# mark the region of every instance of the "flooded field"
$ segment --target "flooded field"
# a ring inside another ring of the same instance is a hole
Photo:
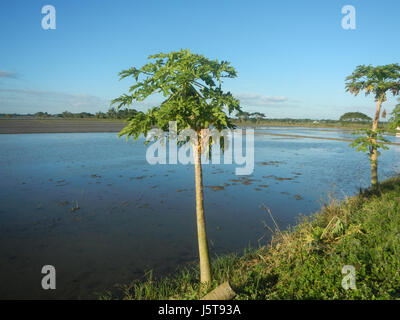
[[[117,283],[127,283],[143,277],[147,271],[152,270],[155,276],[173,272],[177,267],[197,261],[194,185],[194,169],[192,165],[149,165],[145,160],[146,148],[141,140],[136,143],[117,137],[117,133],[53,133],[49,134],[0,134],[0,298],[97,298],[96,294],[111,288]],[[282,229],[294,224],[301,213],[307,215],[317,210],[331,191],[339,198],[356,193],[360,187],[368,186],[370,177],[368,158],[348,147],[349,142],[342,141],[260,135],[255,135],[255,170],[251,176],[235,176],[236,165],[204,165],[205,208],[211,255],[243,251],[244,247],[261,245],[269,241],[263,222],[270,223],[268,216],[261,206],[265,204],[269,208]],[[353,138],[349,132],[332,129],[284,128],[259,128],[258,133],[274,133],[347,139]],[[400,146],[394,145],[382,153],[379,165],[380,180],[400,171]],[[50,292],[41,289],[41,268],[45,265],[54,265],[57,271],[57,289]],[[388,137],[396,143],[399,139]]]

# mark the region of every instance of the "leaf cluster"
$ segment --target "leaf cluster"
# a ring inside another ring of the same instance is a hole
[[[391,117],[389,120],[389,128],[394,131],[395,130],[399,127],[400,127],[400,103],[398,104],[397,104],[391,113]]]
[[[228,115],[235,111],[240,111],[239,100],[233,97],[231,93],[222,91],[222,78],[233,78],[237,76],[236,70],[226,61],[210,60],[202,55],[194,54],[187,50],[182,50],[174,52],[156,54],[148,57],[150,62],[139,68],[134,67],[120,72],[120,80],[129,77],[135,79],[135,84],[130,87],[128,94],[124,94],[111,101],[119,108],[130,105],[134,102],[141,102],[151,95],[162,94],[165,99],[161,104],[150,109],[146,112],[140,112],[135,116],[131,118],[128,124],[119,134],[136,139],[142,134],[146,135],[151,128],[157,127],[166,132],[170,121],[177,121],[177,132],[190,128],[198,132],[202,129],[212,127],[218,130],[235,127]]]
[[[380,66],[364,65],[359,65],[350,76],[346,77],[346,83],[345,85],[346,91],[357,96],[360,91],[365,91],[365,95],[374,94],[376,101],[380,100],[382,102],[386,101],[386,92],[390,91],[394,96],[399,94],[400,88],[400,65],[396,63],[392,64]]]
[[[370,156],[374,150],[384,149],[385,150],[390,149],[384,144],[391,143],[382,136],[383,130],[378,129],[374,131],[370,129],[362,129],[354,132],[353,134],[362,134],[362,136],[357,137],[349,146],[356,149],[356,151],[361,152],[368,152]],[[380,152],[378,150],[378,156],[380,156]]]

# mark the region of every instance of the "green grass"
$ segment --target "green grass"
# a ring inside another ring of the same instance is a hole
[[[311,120],[283,119],[285,120],[269,119],[261,120],[257,123],[255,120],[251,120],[243,121],[233,120],[234,124],[240,127],[254,127],[256,128],[261,126],[282,127],[298,127],[321,128],[334,128],[346,130],[367,129],[371,129],[371,122],[352,122],[348,121],[326,120],[319,120],[315,123]],[[378,126],[381,129],[385,131],[389,131],[388,123],[384,122],[385,123],[380,122]]]
[[[274,231],[270,244],[257,249],[247,249],[243,255],[228,255],[216,258],[212,264],[212,282],[211,290],[228,279],[237,294],[236,299],[400,299],[400,176],[385,181],[375,190],[365,190],[355,197],[348,198],[341,202],[333,199],[323,206],[319,212],[310,217],[302,217],[300,223],[290,230],[282,231],[270,226]],[[198,271],[197,267],[187,267],[177,275],[156,280],[149,274],[146,280],[119,287],[119,294],[104,293],[100,299],[199,299]],[[343,290],[341,283],[344,276],[341,272],[344,265],[354,265],[356,272],[356,290]]]

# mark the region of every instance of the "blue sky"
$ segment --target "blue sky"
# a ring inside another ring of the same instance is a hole
[[[57,113],[67,110],[74,112],[86,112],[107,111],[110,100],[125,92],[132,83],[130,79],[118,81],[118,72],[132,66],[139,67],[146,63],[147,55],[186,48],[213,59],[228,60],[238,70],[238,77],[224,82],[224,87],[240,99],[244,110],[264,112],[268,117],[322,118],[336,119],[346,111],[360,111],[372,116],[375,108],[374,97],[354,97],[344,91],[344,79],[360,64],[380,65],[399,62],[400,44],[398,40],[400,0],[371,1],[367,0],[325,1],[297,0],[263,1],[208,0],[196,1],[185,0],[155,1],[55,0],[39,1],[1,0],[0,5],[0,113],[28,113],[42,111]],[[341,25],[342,16],[341,10],[344,5],[353,5],[356,10],[356,30],[344,30]],[[42,7],[49,4],[56,8],[56,30],[42,30]],[[133,107],[142,110],[157,103],[157,98]],[[389,113],[397,102],[391,95],[384,106]]]

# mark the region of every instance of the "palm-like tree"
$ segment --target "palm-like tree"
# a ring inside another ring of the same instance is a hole
[[[211,126],[220,131],[227,128],[235,128],[226,112],[231,113],[235,111],[240,111],[239,100],[235,99],[230,92],[223,92],[221,88],[222,79],[236,77],[236,70],[226,61],[211,60],[201,55],[193,54],[188,50],[182,50],[177,52],[163,53],[149,56],[150,62],[139,68],[132,68],[119,72],[120,78],[132,77],[136,82],[129,90],[129,94],[125,94],[113,100],[111,104],[118,104],[118,109],[124,106],[128,106],[134,101],[143,101],[149,96],[161,92],[166,99],[159,105],[150,109],[145,113],[139,112],[130,119],[128,125],[121,131],[119,135],[127,135],[127,139],[132,136],[135,140],[142,134],[146,135],[152,127],[157,127],[165,131],[168,130],[169,122],[176,121],[178,134],[184,130],[189,128],[197,133],[198,141],[192,144],[195,161],[195,184],[197,229],[200,265],[200,281],[206,288],[211,281],[211,273],[205,223],[203,200],[203,182],[201,160],[201,155],[206,149],[205,142],[207,137],[202,137],[202,130]]]
[[[374,188],[378,183],[378,149],[380,145],[377,141],[378,125],[382,104],[382,103],[386,101],[387,92],[391,92],[394,96],[399,94],[400,88],[400,65],[396,63],[387,65],[374,67],[370,65],[367,66],[363,65],[357,66],[353,73],[346,78],[346,91],[357,96],[360,91],[364,91],[366,95],[373,93],[377,104],[376,110],[372,125],[371,131],[369,135],[369,154],[371,165],[371,183]]]

